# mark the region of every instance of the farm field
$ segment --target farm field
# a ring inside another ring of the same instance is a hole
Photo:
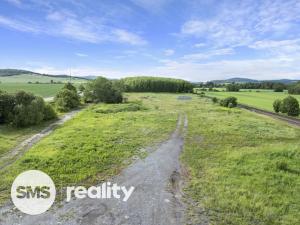
[[[257,224],[283,225],[299,224],[300,212],[300,173],[299,169],[300,157],[300,129],[277,120],[240,109],[230,109],[215,105],[208,99],[189,94],[192,100],[178,100],[178,94],[130,93],[126,95],[131,103],[117,105],[105,104],[92,105],[85,109],[74,118],[63,125],[28,151],[25,155],[10,166],[1,171],[0,198],[3,201],[8,198],[10,185],[15,176],[20,172],[29,169],[38,169],[44,171],[52,177],[56,183],[64,186],[85,181],[85,185],[101,181],[116,174],[130,162],[133,156],[145,157],[147,153],[143,149],[168,138],[171,132],[175,130],[178,114],[187,114],[188,124],[181,160],[189,174],[189,180],[185,189],[186,199],[192,199],[194,203],[188,210],[189,217],[196,225],[200,220],[198,208],[204,208],[211,224],[232,224],[236,225]]]
[[[37,84],[19,83],[0,83],[0,90],[5,91],[9,93],[14,93],[18,91],[23,90],[27,92],[30,92],[34,94],[45,98],[46,97],[51,97],[55,96],[58,91],[65,85],[63,84]]]
[[[225,92],[219,91],[221,92],[204,92],[207,96],[220,98],[220,99],[231,96],[235,96],[238,100],[239,103],[251,106],[270,111],[273,111],[273,102],[277,99],[282,99],[288,96],[288,92],[272,92],[268,91],[256,92],[255,91],[249,92],[244,91],[238,92]],[[300,95],[291,95],[296,98],[300,101]]]
[[[34,74],[20,74],[22,75],[4,76],[0,76],[0,83],[26,83],[30,82],[35,83],[35,82],[44,83],[51,83],[51,81],[56,82],[60,82],[65,83],[70,82],[70,79],[69,78],[50,76],[46,76]],[[72,83],[83,83],[87,81],[88,80],[75,78],[73,77],[71,80]]]

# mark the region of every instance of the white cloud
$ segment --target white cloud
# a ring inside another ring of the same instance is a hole
[[[84,17],[80,17],[72,12],[64,10],[66,11],[57,11],[50,13],[46,16],[45,20],[41,19],[39,23],[30,21],[25,21],[15,20],[4,16],[0,16],[0,26],[9,27],[9,28],[24,32],[37,33],[50,35],[55,36],[65,37],[69,39],[77,40],[91,43],[112,42],[124,43],[132,45],[144,45],[148,43],[140,36],[127,30],[113,27],[107,25],[99,20],[94,18]]]
[[[142,8],[148,11],[153,12],[160,12],[166,5],[172,1],[173,0],[131,0],[133,3]]]
[[[147,41],[146,41],[141,37],[138,35],[122,29],[116,29],[112,31],[114,32],[112,33],[116,36],[116,40],[120,42],[132,44],[130,45],[143,45],[147,44]]]
[[[225,4],[219,4],[219,9],[215,15],[215,16],[204,19],[200,17],[193,17],[193,19],[187,20],[181,27],[181,35],[186,37],[191,36],[198,38],[204,39],[211,44],[215,46],[232,46],[230,47],[248,45],[254,41],[262,39],[266,34],[269,38],[285,36],[290,30],[292,34],[297,23],[300,21],[300,4],[298,0],[288,0],[284,1],[280,0],[265,0],[261,3],[251,0],[244,0],[242,1],[229,1]]]
[[[169,56],[174,55],[175,51],[176,50],[170,49],[166,49],[165,51],[164,49],[164,54],[165,56]]]
[[[32,23],[19,21],[15,20],[2,16],[0,16],[0,26],[8,27],[9,28],[20,31],[25,32],[39,33],[40,31],[40,30],[36,25]]]
[[[268,50],[277,52],[288,53],[292,53],[299,52],[300,50],[300,39],[295,39],[291,40],[266,40],[258,41],[248,46],[251,48],[259,50]]]
[[[191,60],[195,61],[199,60],[208,59],[216,56],[231,55],[235,53],[233,48],[223,48],[221,49],[216,49],[206,52],[191,54],[184,55],[182,58],[187,60]]]
[[[18,7],[22,5],[22,4],[21,0],[4,0],[16,6],[18,6]]]
[[[76,56],[81,57],[88,57],[88,55],[87,54],[79,53],[75,53]]]
[[[207,45],[204,43],[197,43],[193,46],[197,48],[205,47]]]

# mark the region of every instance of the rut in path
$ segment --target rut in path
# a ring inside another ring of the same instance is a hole
[[[180,225],[184,224],[184,216],[185,206],[181,201],[180,180],[181,182],[179,156],[184,143],[183,134],[188,126],[188,121],[186,116],[180,116],[178,120],[177,128],[167,141],[161,144],[144,159],[139,159],[125,169],[117,176],[110,181],[127,187],[134,186],[135,190],[127,202],[114,199],[88,199],[90,198],[72,200],[70,203],[63,202],[61,207],[55,207],[47,212],[37,216],[30,216],[15,212],[10,210],[12,206],[8,206],[4,209],[0,210],[0,218],[4,218],[0,224],[42,225],[53,224],[76,225],[92,225],[96,224],[117,225]]]

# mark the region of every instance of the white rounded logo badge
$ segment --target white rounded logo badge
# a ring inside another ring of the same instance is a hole
[[[14,204],[18,209],[24,213],[31,215],[37,215],[45,212],[51,207],[55,200],[56,192],[54,183],[50,177],[45,173],[41,171],[37,170],[28,170],[18,175],[14,181],[11,188],[11,197]]]

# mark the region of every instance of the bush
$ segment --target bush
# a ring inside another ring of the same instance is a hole
[[[94,80],[89,82],[86,86],[86,88],[84,92],[84,101],[87,102],[93,102],[116,103],[120,103],[123,101],[123,97],[121,91],[116,88],[111,81],[103,77],[98,77],[98,78]]]
[[[58,92],[55,98],[55,104],[58,111],[62,112],[66,112],[76,108],[80,105],[80,96],[78,95],[76,87],[71,84],[72,83],[68,83],[64,85],[60,92]]]
[[[49,120],[56,119],[57,117],[57,115],[55,111],[51,105],[50,104],[46,104],[44,108],[44,120]]]
[[[281,111],[281,107],[282,101],[278,99],[276,100],[275,100],[273,104],[273,108],[276,113],[279,113]]]
[[[291,94],[300,94],[300,82],[299,82],[296,84],[291,85],[288,89],[288,93]]]
[[[297,99],[291,96],[289,96],[285,98],[282,102],[282,107],[281,107],[282,112],[286,112],[289,116],[299,116],[300,112],[299,105],[299,103]]]
[[[10,121],[12,117],[12,115],[13,109],[16,103],[15,102],[15,96],[12,95],[4,92],[1,92],[0,95],[0,123],[5,123]]]
[[[237,106],[237,98],[235,97],[228,97],[226,98],[221,100],[220,103],[221,106],[228,107],[232,108]]]
[[[212,101],[213,103],[217,103],[218,102],[218,98],[214,97],[213,96]]]
[[[55,104],[58,111],[63,112],[67,112],[73,109],[78,107],[80,104],[79,96],[78,96],[77,92],[72,91],[68,89],[64,89],[64,88],[56,95],[55,100]]]
[[[32,95],[34,94],[23,92],[25,91],[21,91],[14,95],[3,93],[1,94],[0,99],[1,104],[6,103],[5,107],[1,107],[1,119],[5,122],[10,123],[14,126],[19,127],[24,127],[32,125],[36,125],[40,123],[44,120],[52,119],[56,117],[55,111],[52,111],[52,116],[50,119],[46,113],[52,109],[53,110],[51,106],[47,106],[44,101],[43,98]],[[7,111],[10,110],[10,112]]]

